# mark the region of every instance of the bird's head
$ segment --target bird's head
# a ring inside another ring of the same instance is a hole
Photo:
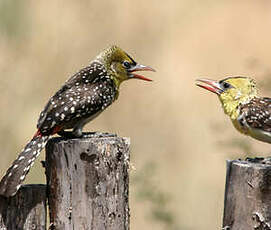
[[[113,79],[117,85],[126,80],[133,79],[139,79],[147,81],[153,81],[141,75],[134,73],[137,71],[156,71],[152,68],[141,64],[136,63],[128,54],[118,47],[116,46],[111,46],[99,54],[96,59],[104,64],[107,70],[113,77]]]
[[[224,111],[228,115],[234,120],[238,115],[238,107],[240,104],[244,104],[250,101],[252,98],[257,97],[258,94],[255,82],[252,78],[238,76],[236,77],[229,77],[219,81],[217,81],[206,79],[198,79],[196,85],[205,89],[212,92],[217,94],[222,104]]]

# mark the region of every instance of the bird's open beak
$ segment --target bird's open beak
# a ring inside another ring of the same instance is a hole
[[[138,64],[129,69],[129,73],[131,73],[131,77],[147,81],[152,81],[152,80],[145,77],[141,75],[137,74],[136,74],[133,72],[140,71],[151,71],[155,72],[156,71],[152,68],[148,66],[140,65],[142,64]]]
[[[220,95],[223,91],[223,90],[220,86],[218,82],[213,80],[207,79],[198,79],[195,81],[199,81],[195,84],[198,86],[212,92],[218,94],[216,95]],[[200,84],[203,83],[205,84]],[[199,82],[201,83],[198,83]]]

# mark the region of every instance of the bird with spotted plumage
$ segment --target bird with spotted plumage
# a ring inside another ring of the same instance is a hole
[[[31,141],[25,147],[10,167],[0,182],[0,195],[8,197],[16,194],[31,167],[39,154],[46,144],[49,138],[56,133],[63,136],[82,137],[83,133],[82,130],[85,124],[89,122],[99,115],[104,110],[114,102],[118,98],[120,85],[123,82],[130,79],[139,79],[147,81],[151,80],[134,72],[137,71],[154,71],[153,68],[136,63],[129,55],[117,46],[111,46],[100,53],[89,65],[73,75],[50,99],[40,115],[37,126],[37,131]],[[72,132],[67,132],[68,129],[72,129]]]
[[[255,82],[252,78],[238,76],[236,77],[228,77],[222,80],[218,81],[207,79],[199,79],[196,85],[209,91],[217,94],[222,104],[225,114],[229,116],[235,128],[240,132],[251,137],[263,142],[271,143],[271,98],[263,97],[259,97]]]

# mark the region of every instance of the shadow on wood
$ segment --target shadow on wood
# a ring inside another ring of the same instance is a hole
[[[125,230],[129,229],[129,218],[128,187],[129,179],[128,175],[129,161],[129,139],[125,138],[121,138],[114,135],[105,135],[95,136],[88,138],[73,139],[55,138],[50,140],[46,147],[46,170],[48,189],[51,229],[63,229],[67,230],[71,229],[120,230]]]
[[[227,168],[226,185],[224,207],[223,228],[221,229],[228,230],[271,230],[271,166],[270,159],[257,158],[246,161],[241,161],[237,160],[231,161],[227,161]]]
[[[31,229],[38,230],[46,230],[46,219],[47,215],[46,208],[46,185],[34,184],[36,185],[26,185],[22,186],[15,196],[8,198],[0,196],[0,229],[3,230],[27,230]]]

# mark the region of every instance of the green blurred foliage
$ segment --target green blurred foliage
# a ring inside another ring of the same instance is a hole
[[[148,203],[149,207],[148,208],[149,212],[148,215],[151,220],[156,224],[161,224],[165,230],[179,230],[185,228],[180,228],[177,222],[176,217],[173,210],[170,209],[169,205],[171,202],[171,196],[169,192],[163,191],[157,182],[156,171],[159,170],[158,166],[153,162],[149,162],[144,165],[144,167],[137,171],[136,175],[131,178],[131,182],[132,186],[135,186],[136,194],[136,200],[143,202]]]
[[[20,38],[26,32],[25,29],[26,29],[25,25],[27,17],[26,7],[27,3],[23,1],[11,0],[1,0],[0,3],[0,35],[5,36],[9,39],[14,39],[16,40]]]

